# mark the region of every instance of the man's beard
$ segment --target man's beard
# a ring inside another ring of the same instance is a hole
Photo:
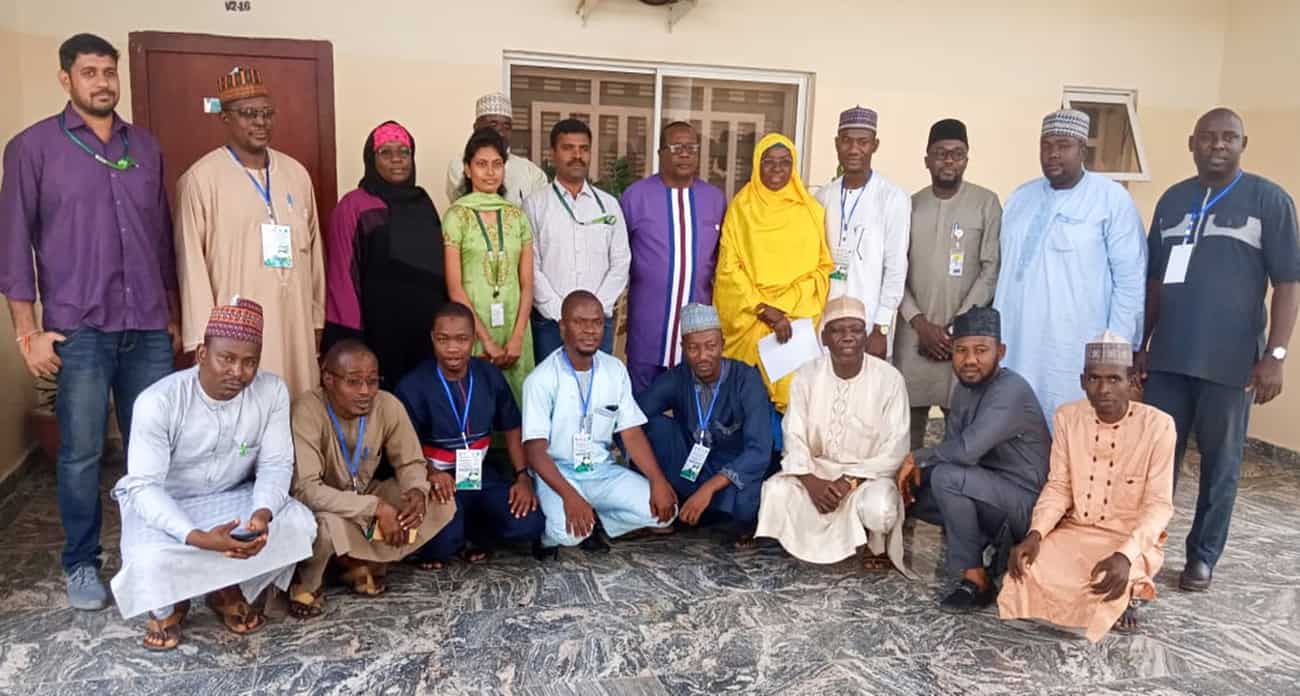
[[[996,367],[986,375],[981,375],[976,381],[967,381],[959,374],[957,374],[958,381],[967,387],[977,387],[990,381],[998,372],[998,368]]]
[[[103,108],[95,106],[90,100],[84,101],[79,98],[73,97],[74,103],[83,111],[97,117],[105,117],[113,114],[118,102],[118,95],[113,93],[111,104]],[[91,100],[93,100],[94,96],[92,95]]]

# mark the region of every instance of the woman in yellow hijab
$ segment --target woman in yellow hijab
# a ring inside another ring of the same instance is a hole
[[[761,368],[758,341],[774,331],[782,342],[790,339],[792,319],[811,318],[815,326],[826,302],[830,274],[834,266],[827,244],[824,226],[825,209],[806,191],[797,169],[797,153],[792,141],[777,132],[762,137],[754,151],[751,178],[729,204],[723,227],[715,279],[714,300],[720,316],[726,343],[724,355]],[[763,374],[776,409],[783,414],[789,399],[790,374],[774,384]]]

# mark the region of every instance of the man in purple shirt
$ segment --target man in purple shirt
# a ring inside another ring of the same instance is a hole
[[[58,390],[56,409],[61,441],[57,459],[58,501],[66,539],[62,557],[70,605],[81,610],[99,609],[107,605],[107,592],[100,578],[100,467],[110,390],[114,396],[119,427],[125,438],[137,394],[172,370],[173,354],[179,348],[177,289],[169,209],[163,184],[161,148],[151,134],[120,119],[114,111],[119,99],[118,50],[99,36],[78,33],[60,46],[60,82],[70,98],[65,109],[17,134],[4,149],[0,204],[0,293],[6,296],[21,354],[32,375],[56,379]],[[39,324],[34,308],[38,288],[43,310]]]
[[[627,360],[634,393],[647,389],[655,377],[682,362],[679,310],[689,303],[710,304],[721,225],[726,206],[724,192],[698,177],[700,162],[700,134],[687,122],[673,122],[664,127],[660,141],[660,173],[634,183],[624,192],[620,204],[625,214],[632,259],[629,284]]]

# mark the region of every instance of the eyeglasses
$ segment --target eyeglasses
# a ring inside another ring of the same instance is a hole
[[[675,143],[663,145],[663,149],[669,151],[673,156],[690,155],[697,155],[701,150],[701,145],[693,143]]]
[[[238,115],[242,120],[252,121],[261,118],[265,120],[270,120],[275,116],[276,112],[275,107],[265,107],[261,109],[250,108],[234,109],[227,109],[226,112]]]
[[[327,373],[342,381],[348,388],[358,389],[364,386],[370,388],[378,388],[380,381],[380,377],[375,377],[361,378],[343,375],[336,372],[327,370]]]
[[[787,170],[793,168],[793,159],[772,159],[764,158],[760,160],[760,166],[762,169],[779,170]]]
[[[941,150],[935,149],[928,152],[931,158],[937,161],[949,161],[958,162],[966,160],[968,156],[968,152],[964,149],[946,150]]]

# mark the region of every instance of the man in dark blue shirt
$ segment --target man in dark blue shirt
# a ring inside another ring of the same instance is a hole
[[[645,430],[661,469],[683,501],[678,519],[688,524],[728,523],[738,525],[741,541],[751,538],[757,518],[761,486],[772,460],[772,430],[771,407],[764,381],[754,367],[722,357],[724,343],[717,311],[711,306],[692,303],[681,309],[681,330],[684,361],[657,377],[650,387],[636,397],[639,405],[649,418]]]
[[[1195,433],[1200,455],[1200,482],[1194,521],[1186,542],[1186,565],[1179,582],[1184,591],[1208,590],[1214,567],[1225,547],[1240,471],[1250,405],[1268,403],[1282,391],[1283,363],[1295,323],[1300,284],[1300,246],[1295,205],[1291,197],[1275,183],[1242,170],[1239,162],[1248,142],[1241,118],[1229,109],[1215,108],[1199,118],[1188,143],[1198,174],[1173,186],[1158,201],[1148,240],[1148,274],[1145,332],[1147,351],[1138,355],[1137,364],[1146,381],[1145,401],[1173,416],[1177,432],[1175,483],[1190,433]],[[1270,326],[1264,302],[1270,282],[1273,288]]]
[[[958,379],[951,398],[943,440],[935,447],[919,449],[905,457],[897,476],[908,515],[944,527],[948,543],[947,569],[964,577],[956,589],[939,604],[942,611],[964,613],[988,606],[996,597],[995,579],[1004,569],[1009,548],[1027,535],[1033,508],[1047,477],[1052,442],[1041,407],[1029,383],[1015,372],[999,366],[1007,348],[1001,342],[1000,315],[994,308],[976,307],[956,317],[951,328],[953,369]],[[994,545],[993,569],[986,569],[983,554],[987,546]]]
[[[435,359],[424,362],[400,381],[395,393],[407,409],[425,452],[432,497],[441,503],[455,498],[456,516],[415,555],[426,569],[438,569],[470,540],[476,548],[465,555],[469,562],[482,562],[492,548],[503,542],[537,541],[545,525],[527,469],[522,443],[520,410],[500,369],[481,359],[471,357],[475,339],[473,311],[455,302],[446,304],[435,315],[431,333]],[[494,434],[505,440],[506,456],[488,450]]]

